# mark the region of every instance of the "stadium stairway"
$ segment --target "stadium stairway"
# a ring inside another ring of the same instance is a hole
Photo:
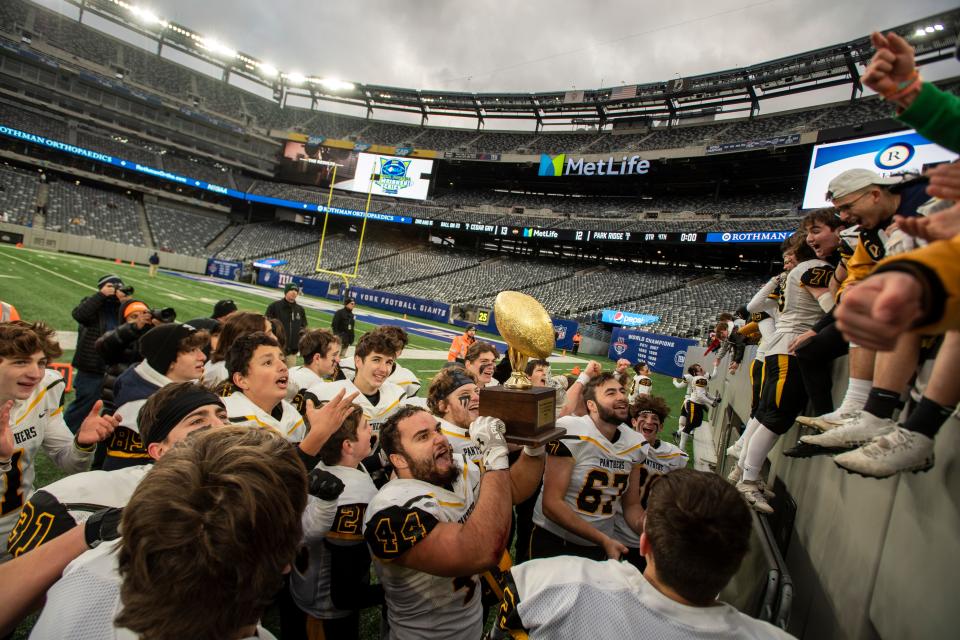
[[[155,249],[155,240],[147,219],[145,208],[141,199],[137,199],[135,202],[135,210],[137,211],[139,227],[146,247],[149,249]]]

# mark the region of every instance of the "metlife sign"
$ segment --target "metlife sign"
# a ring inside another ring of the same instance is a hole
[[[642,175],[648,173],[650,166],[649,160],[644,160],[635,155],[628,158],[625,156],[618,161],[612,155],[604,160],[593,162],[587,161],[582,158],[569,157],[565,154],[560,154],[553,156],[541,154],[538,176],[543,177],[576,176],[613,176]]]

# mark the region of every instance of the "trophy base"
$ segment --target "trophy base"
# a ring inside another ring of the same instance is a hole
[[[548,387],[535,387],[523,390],[497,386],[480,389],[480,415],[498,418],[506,424],[505,438],[509,443],[526,446],[537,447],[559,438],[566,433],[564,429],[555,427],[556,391]]]

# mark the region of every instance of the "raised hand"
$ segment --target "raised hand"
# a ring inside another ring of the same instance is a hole
[[[486,416],[480,416],[472,422],[469,428],[469,434],[471,438],[481,449],[481,457],[484,469],[489,470],[504,470],[509,468],[508,447],[505,438],[506,426],[502,420]]]
[[[104,440],[111,436],[114,430],[120,425],[121,417],[117,415],[98,415],[103,406],[103,400],[98,400],[82,423],[77,433],[76,438],[77,443],[82,446],[88,446]]]
[[[318,407],[311,398],[307,398],[306,408],[304,417],[310,428],[308,434],[300,444],[300,448],[305,452],[311,455],[317,455],[322,447],[332,434],[338,430],[346,418],[355,408],[353,401],[360,393],[355,392],[347,396],[345,388],[336,394],[330,401]]]
[[[900,36],[892,31],[884,35],[875,31],[871,36],[871,41],[876,51],[862,78],[865,85],[884,96],[892,95],[902,88],[902,83],[908,82],[914,75],[916,71],[913,48]]]

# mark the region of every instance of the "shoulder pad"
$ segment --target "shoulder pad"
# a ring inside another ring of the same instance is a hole
[[[372,515],[364,530],[364,537],[374,555],[381,559],[392,560],[402,555],[427,536],[438,523],[436,517],[424,510],[417,508],[407,508],[397,505],[392,505]]]
[[[834,272],[834,268],[828,265],[814,266],[807,269],[800,277],[800,281],[803,285],[811,287],[823,288],[828,286]]]

